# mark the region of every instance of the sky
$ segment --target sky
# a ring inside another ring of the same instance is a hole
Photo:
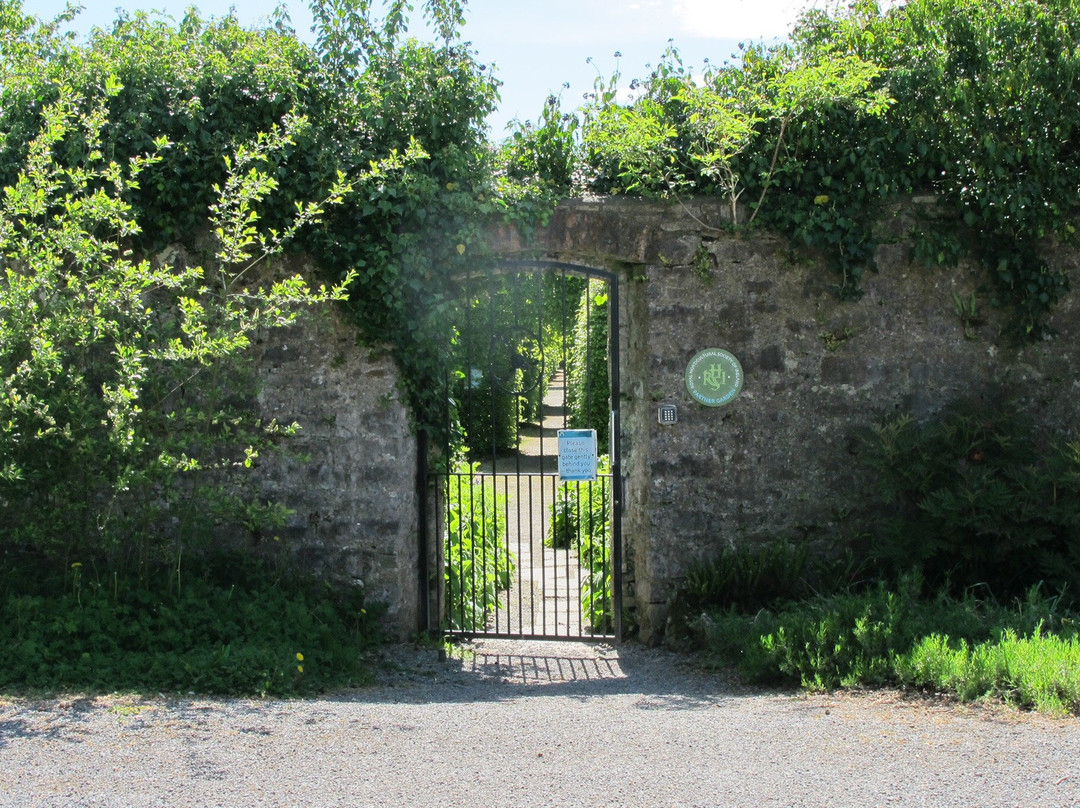
[[[493,139],[500,139],[509,120],[536,120],[548,95],[562,93],[564,109],[577,107],[599,72],[607,78],[618,67],[627,85],[631,78],[647,76],[649,65],[655,65],[672,39],[687,66],[700,69],[706,59],[721,64],[733,56],[740,41],[782,39],[803,8],[826,4],[828,0],[468,0],[464,36],[483,63],[495,65],[496,75],[503,83],[501,108],[489,118]],[[255,24],[273,9],[276,0],[234,0],[230,3],[193,0],[83,0],[84,9],[74,27],[82,34],[94,26],[107,26],[116,17],[116,9],[161,11],[179,20],[188,6],[196,5],[204,16],[220,15],[232,6],[242,24]],[[295,31],[310,40],[311,16],[305,1],[286,1]],[[64,9],[65,0],[24,0],[24,10],[49,19]]]

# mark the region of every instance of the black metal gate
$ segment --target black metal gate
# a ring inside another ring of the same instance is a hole
[[[434,482],[438,503],[434,523],[423,532],[441,543],[437,564],[443,571],[441,587],[428,588],[432,613],[441,616],[442,631],[455,635],[527,638],[621,639],[621,557],[618,395],[618,285],[614,274],[556,262],[508,263],[463,279],[454,338],[453,370],[446,382],[448,444],[441,448]],[[595,430],[598,450],[595,479],[572,481],[560,478],[558,451],[560,430]]]

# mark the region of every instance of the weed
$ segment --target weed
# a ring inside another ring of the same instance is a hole
[[[973,290],[969,298],[963,298],[957,293],[953,292],[954,311],[960,320],[963,327],[965,339],[973,340],[977,338],[975,329],[986,322],[979,314],[976,294]]]
[[[823,331],[819,335],[827,352],[835,352],[846,342],[856,335],[854,328],[846,327],[842,329],[829,331]]]

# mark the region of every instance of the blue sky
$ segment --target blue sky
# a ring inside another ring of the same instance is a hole
[[[566,109],[576,107],[591,88],[598,69],[607,77],[618,65],[625,80],[648,73],[646,65],[655,64],[671,38],[688,66],[700,67],[706,58],[717,64],[729,59],[741,40],[782,38],[803,7],[826,4],[826,0],[469,0],[465,36],[483,62],[495,64],[498,77],[503,81],[501,109],[489,119],[493,137],[499,139],[509,119],[535,119],[548,95],[562,91]],[[159,10],[180,19],[188,6],[196,5],[205,16],[223,13],[231,4],[242,23],[253,24],[271,12],[275,0],[235,0],[229,3],[182,0],[85,0],[76,28],[84,32],[94,25],[107,26],[115,17],[115,9]],[[306,2],[286,1],[297,33],[307,36],[312,21]],[[64,8],[65,0],[24,0],[24,10],[49,19]]]

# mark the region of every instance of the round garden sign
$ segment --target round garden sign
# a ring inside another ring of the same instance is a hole
[[[715,407],[727,405],[737,397],[742,388],[744,376],[742,367],[734,355],[723,349],[711,348],[700,351],[692,358],[687,367],[685,376],[687,389],[694,400],[706,406]]]

